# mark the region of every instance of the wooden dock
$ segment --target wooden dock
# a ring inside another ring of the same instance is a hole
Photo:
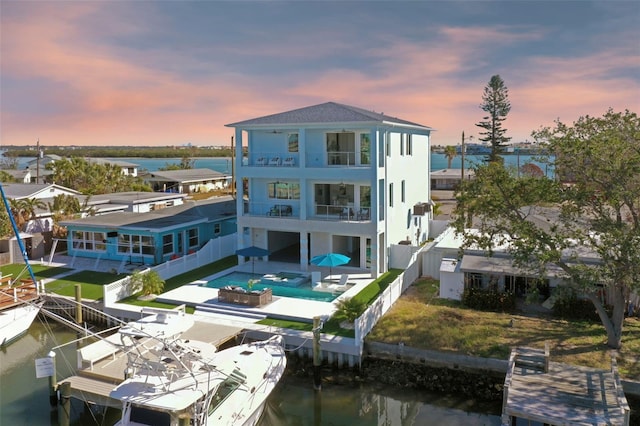
[[[104,406],[121,407],[121,402],[110,398],[110,391],[124,380],[124,374],[127,364],[127,354],[115,346],[121,341],[117,333],[104,339],[81,348],[78,352],[78,369],[75,375],[62,380],[57,383],[58,387],[63,383],[67,382],[71,384],[70,396],[79,400]],[[212,344],[218,347],[232,339],[241,332],[241,328],[218,324],[206,321],[195,321],[194,325],[182,334],[180,338],[184,340],[197,340]],[[137,341],[142,345],[138,348],[143,353],[157,345],[158,341],[148,338],[144,338]]]
[[[614,357],[612,361],[612,367],[610,371],[550,362],[548,346],[544,349],[522,348],[513,349],[509,361],[509,366],[505,379],[503,402],[502,426],[521,424],[516,420],[527,420],[549,425],[616,425],[629,426],[630,410],[623,392]]]

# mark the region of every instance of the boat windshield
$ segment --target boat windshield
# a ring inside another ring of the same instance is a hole
[[[238,381],[231,378],[227,378],[217,388],[215,393],[210,402],[208,411],[208,415],[211,415],[216,409],[232,392],[238,388],[240,384]]]

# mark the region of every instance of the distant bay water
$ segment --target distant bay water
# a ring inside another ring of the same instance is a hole
[[[106,158],[111,160],[124,161],[138,165],[140,170],[145,169],[151,172],[156,171],[168,165],[180,164],[182,158],[137,158]],[[194,159],[194,168],[208,168],[223,173],[231,173],[231,159],[223,157],[199,157]],[[516,167],[531,163],[537,165],[548,176],[553,176],[552,170],[548,169],[547,165],[537,161],[536,155],[512,155],[504,155],[505,164]],[[448,159],[441,153],[431,153],[431,172],[448,168]],[[483,162],[484,155],[465,155],[465,167],[470,167]],[[459,155],[452,159],[451,166],[452,169],[461,169],[462,160]],[[19,157],[18,162],[18,168],[25,168],[28,162],[34,159],[29,157]]]

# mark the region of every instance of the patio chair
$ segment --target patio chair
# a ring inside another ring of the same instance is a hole
[[[278,166],[281,164],[281,160],[280,157],[274,157],[269,160],[269,165],[272,166]]]
[[[369,220],[369,209],[367,208],[361,208],[358,213],[358,220]]]
[[[346,219],[348,220],[352,218],[353,216],[353,211],[350,207],[347,207],[343,208],[340,214],[340,219]]]
[[[283,165],[288,166],[294,166],[295,164],[295,158],[293,157],[288,157],[284,160]]]
[[[265,166],[267,163],[267,159],[265,157],[261,157],[256,160],[256,165],[261,166]]]

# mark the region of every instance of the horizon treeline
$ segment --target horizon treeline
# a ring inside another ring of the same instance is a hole
[[[232,152],[230,147],[193,147],[171,146],[160,147],[114,146],[110,147],[100,146],[75,146],[71,147],[67,146],[40,146],[40,150],[46,155],[58,155],[62,157],[90,157],[101,158],[105,157],[116,158],[128,157],[151,158],[201,157],[231,157]],[[7,151],[3,154],[6,157],[36,157],[36,146],[30,146],[25,147],[15,146],[6,146],[2,147]]]

